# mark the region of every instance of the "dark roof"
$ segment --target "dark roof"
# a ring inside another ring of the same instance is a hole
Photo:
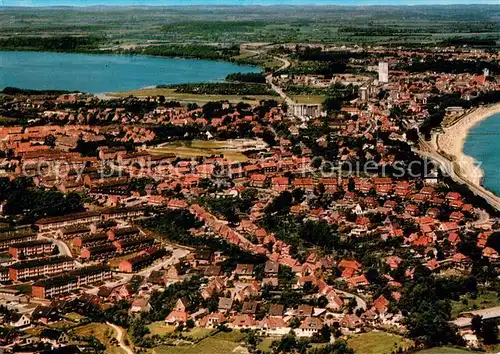
[[[114,229],[113,232],[116,235],[126,235],[140,233],[140,231],[138,228],[134,227],[128,227],[126,228]]]
[[[219,297],[218,307],[219,309],[230,310],[232,306],[233,302],[234,301],[230,298],[221,297],[220,299]]]
[[[221,266],[208,266],[205,268],[204,275],[207,276],[219,276],[221,272],[222,268]]]
[[[86,227],[78,227],[80,228],[74,227],[70,227],[72,228],[66,228],[62,230],[62,232],[64,235],[68,235],[80,233],[85,233],[90,232],[90,228]]]
[[[29,238],[36,237],[36,234],[34,233],[7,233],[3,234],[0,234],[0,241],[5,241],[19,239],[24,239]]]
[[[41,339],[42,338],[46,338],[52,340],[57,340],[65,333],[62,331],[50,328],[44,328],[40,334]]]
[[[271,304],[269,308],[269,312],[268,312],[270,316],[282,316],[284,312],[284,305],[280,304]]]
[[[271,261],[267,261],[265,264],[264,272],[267,273],[278,273],[279,269],[279,263]]]
[[[256,314],[258,307],[258,303],[255,301],[248,301],[243,303],[242,310],[241,312],[244,314]]]
[[[70,274],[67,274],[63,275],[46,279],[35,282],[32,286],[37,287],[46,287],[44,288],[50,287],[48,288],[64,284],[77,283],[77,277]]]
[[[42,239],[43,240],[36,240],[23,242],[17,243],[10,245],[10,247],[17,248],[22,248],[35,246],[52,244],[52,242],[51,241]]]
[[[67,262],[71,262],[74,260],[70,257],[66,256],[57,256],[55,257],[45,258],[25,261],[19,262],[9,266],[9,268],[18,270],[23,269],[41,266],[53,264],[55,264]]]
[[[96,217],[100,216],[100,212],[82,212],[78,213],[75,213],[62,216],[44,218],[40,219],[36,222],[36,224],[40,224],[42,225],[65,221],[75,220],[87,218],[92,217]]]

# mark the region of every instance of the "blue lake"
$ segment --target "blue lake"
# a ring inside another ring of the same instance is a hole
[[[500,133],[500,114],[495,114],[475,125],[469,132],[465,142],[463,150],[465,154],[475,158],[479,163],[484,172],[484,187],[500,196],[500,155],[499,151]]]
[[[194,82],[212,82],[224,80],[227,74],[241,72],[245,73],[260,72],[259,67],[247,66],[242,66],[228,62],[192,59],[166,58],[136,55],[79,54],[68,53],[0,51],[0,90],[8,86],[27,89],[42,90],[46,89],[75,90],[91,93],[99,93],[128,90],[164,84],[174,84]]]

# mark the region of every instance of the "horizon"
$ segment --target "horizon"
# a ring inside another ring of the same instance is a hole
[[[420,6],[455,5],[499,5],[499,0],[342,0],[254,0],[0,0],[0,7],[80,7],[103,6],[115,7],[146,6],[150,7],[173,6],[177,7],[182,6],[186,7],[193,6],[300,6]]]

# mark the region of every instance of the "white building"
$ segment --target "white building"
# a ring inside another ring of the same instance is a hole
[[[379,68],[378,72],[379,76],[379,80],[378,78],[379,83],[388,83],[389,81],[389,70],[388,63],[386,62],[379,62]]]

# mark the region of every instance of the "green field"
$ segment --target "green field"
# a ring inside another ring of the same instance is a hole
[[[111,354],[124,354],[126,352],[119,347],[110,343],[111,339],[115,338],[116,334],[113,328],[105,324],[101,323],[92,323],[87,325],[78,327],[71,332],[79,336],[87,336],[85,337],[93,336],[106,346],[106,353]]]
[[[426,349],[418,352],[416,353],[421,354],[460,354],[473,353],[473,352],[466,349],[462,349],[449,347],[437,347],[435,348]]]
[[[238,331],[226,332],[228,333],[222,332],[205,339],[195,345],[181,346],[164,346],[152,349],[152,353],[159,354],[223,354],[237,352],[239,352],[234,350],[239,347],[244,335]]]
[[[181,158],[195,158],[201,156],[207,157],[210,156],[223,154],[225,158],[232,161],[243,162],[247,161],[247,157],[242,152],[238,151],[237,147],[221,141],[208,141],[194,140],[187,142],[177,142],[171,143],[155,148],[148,150],[153,154],[174,154]]]
[[[296,102],[302,104],[321,104],[325,101],[325,96],[315,95],[295,95],[290,97]]]
[[[447,38],[497,38],[500,31],[497,19],[498,7],[491,6],[439,6],[428,8],[417,6],[400,7],[396,6],[361,6],[357,7],[341,6],[307,6],[298,8],[290,6],[276,7],[272,6],[254,7],[221,7],[213,6],[161,8],[117,8],[113,7],[76,9],[62,8],[49,10],[41,8],[31,9],[6,9],[0,12],[0,25],[3,39],[18,35],[43,37],[58,36],[92,36],[102,40],[98,48],[105,49],[126,50],[140,45],[191,44],[238,44],[250,42],[289,43],[303,43],[318,42],[342,44],[389,44],[394,46],[409,44],[438,44]]]
[[[355,350],[357,354],[390,354],[400,347],[405,348],[414,343],[413,342],[401,336],[396,335],[384,332],[373,331],[371,332],[365,333],[354,336],[347,341],[348,345]]]
[[[475,299],[470,296],[471,295],[464,296],[458,301],[452,301],[452,318],[456,318],[461,312],[473,310],[483,309],[491,307],[500,306],[500,299],[497,293],[493,291],[480,291]]]
[[[154,96],[165,96],[166,100],[171,100],[186,103],[193,103],[204,104],[213,101],[228,101],[231,103],[236,104],[240,102],[244,102],[253,105],[257,105],[262,100],[278,100],[279,96],[261,95],[242,96],[236,95],[209,95],[201,94],[181,93],[175,92],[175,89],[165,88],[147,88],[149,89],[144,89],[113,93],[108,95],[112,97],[122,97],[135,96],[139,97]]]

